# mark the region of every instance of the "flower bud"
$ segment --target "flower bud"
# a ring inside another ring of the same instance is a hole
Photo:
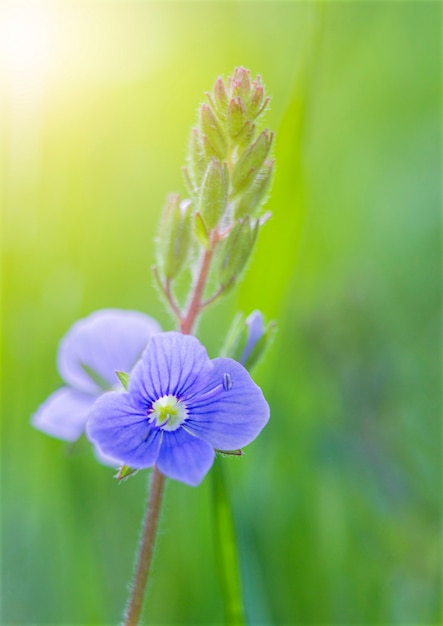
[[[234,212],[235,218],[241,218],[247,215],[254,216],[258,211],[263,203],[265,202],[272,178],[274,162],[273,160],[267,160],[259,172],[250,188],[245,192],[239,196]]]
[[[160,224],[160,230],[157,245],[157,261],[163,271],[164,276],[169,280],[173,279],[179,272],[182,268],[186,260],[192,243],[191,234],[191,204],[189,200],[180,201],[180,195],[169,196]]]
[[[189,176],[193,189],[198,189],[205,170],[205,160],[203,145],[203,140],[200,131],[196,128],[192,128],[187,159]]]
[[[242,101],[239,97],[231,99],[228,106],[227,117],[227,125],[229,136],[232,138],[236,137],[239,133],[244,125],[246,120],[246,109]]]
[[[258,75],[251,88],[252,93],[250,102],[248,108],[248,117],[252,120],[259,116],[266,108],[270,100],[270,97],[264,98],[264,88],[261,82],[261,77]]]
[[[250,371],[260,359],[273,338],[276,330],[276,326],[274,321],[269,322],[265,327],[263,316],[261,312],[256,310],[251,313],[246,320],[246,325],[248,329],[246,345],[239,361]]]
[[[250,71],[242,67],[239,68],[235,68],[234,73],[232,79],[232,92],[234,96],[238,96],[246,103],[248,103],[250,98],[251,84],[250,75]]]
[[[235,141],[241,149],[245,150],[249,147],[253,139],[256,127],[255,124],[248,120],[247,120],[236,137],[235,136]]]
[[[216,110],[216,111],[223,120],[226,117],[228,104],[228,98],[223,80],[220,76],[216,81],[213,92],[213,98]]]
[[[200,213],[196,210],[194,220],[194,229],[195,235],[197,239],[203,246],[206,250],[210,249],[211,245],[208,231],[204,221]]]
[[[265,160],[270,150],[274,135],[266,129],[261,133],[253,144],[243,153],[233,169],[232,176],[232,183],[234,190],[238,192],[244,189],[251,184]]]
[[[222,356],[230,357],[240,362],[244,367],[250,371],[255,365],[261,357],[268,346],[274,335],[276,327],[274,321],[265,324],[263,315],[260,311],[255,310],[245,319],[242,314],[238,314],[234,319],[228,332],[222,351]]]
[[[252,223],[248,215],[243,220],[239,220],[234,226],[224,243],[222,254],[222,259],[219,274],[219,281],[222,287],[227,287],[234,284],[239,277],[247,262],[255,244],[257,238],[259,226],[259,222]]]
[[[203,104],[201,107],[201,124],[202,130],[207,139],[214,151],[217,157],[221,162],[225,158],[227,150],[227,144],[226,139],[218,122],[214,113],[209,105]]]
[[[200,193],[198,209],[208,230],[211,230],[217,226],[226,209],[229,180],[229,176],[226,164],[223,167],[220,162],[213,157],[207,167],[203,180]]]

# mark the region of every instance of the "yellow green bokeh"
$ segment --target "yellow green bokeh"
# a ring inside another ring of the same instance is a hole
[[[80,2],[5,2],[0,9],[1,95],[4,166],[3,186],[2,559],[2,624],[54,626],[118,624],[126,598],[146,495],[146,471],[118,485],[111,470],[96,463],[85,440],[72,447],[32,429],[28,419],[42,401],[61,384],[54,364],[58,341],[74,321],[101,307],[137,309],[157,317],[166,330],[174,327],[154,287],[150,271],[158,219],[168,192],[185,192],[181,171],[197,107],[220,74],[227,77],[238,64],[260,74],[273,101],[264,123],[275,132],[276,175],[268,208],[274,214],[261,232],[256,251],[240,287],[202,319],[197,334],[215,357],[235,312],[259,309],[279,323],[276,339],[255,376],[271,406],[270,424],[240,459],[226,459],[235,508],[247,616],[253,625],[440,624],[441,495],[440,314],[440,69],[441,4],[434,2],[217,2],[84,1]],[[146,625],[221,625],[223,612],[212,538],[210,484],[208,478],[197,490],[169,480],[146,613]]]

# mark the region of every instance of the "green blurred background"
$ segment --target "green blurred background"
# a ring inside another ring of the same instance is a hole
[[[207,313],[198,334],[215,357],[234,312],[259,309],[279,323],[278,336],[255,375],[271,406],[272,420],[241,461],[226,460],[235,508],[243,570],[245,602],[251,625],[441,624],[440,413],[439,376],[440,44],[440,2],[132,2],[39,3],[22,10],[20,2],[4,3],[0,19],[5,166],[3,234],[2,563],[2,624],[53,625],[117,624],[125,601],[146,493],[146,471],[118,487],[110,469],[97,465],[86,444],[72,448],[29,427],[29,416],[61,382],[54,366],[58,340],[76,319],[102,307],[138,309],[157,317],[167,330],[173,326],[152,286],[153,236],[167,192],[184,191],[180,170],[197,107],[220,73],[227,77],[238,64],[262,75],[273,103],[264,123],[277,132],[275,147],[277,170],[269,207],[274,216],[263,230],[255,256],[240,288],[224,303]],[[223,613],[212,544],[210,477],[197,490],[169,480],[145,621],[152,625],[221,625]]]

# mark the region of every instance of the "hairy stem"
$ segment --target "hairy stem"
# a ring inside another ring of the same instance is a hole
[[[123,626],[137,626],[139,622],[142,610],[147,580],[152,560],[156,534],[163,492],[165,476],[154,466],[151,476],[148,504],[144,521],[137,564],[133,582],[131,594],[124,619]]]
[[[185,334],[190,334],[197,319],[199,313],[202,307],[202,298],[208,275],[210,266],[214,251],[215,245],[213,244],[209,250],[205,250],[200,270],[190,301],[187,313],[181,322],[180,327],[181,332]]]

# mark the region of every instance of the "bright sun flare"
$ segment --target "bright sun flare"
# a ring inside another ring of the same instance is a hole
[[[59,41],[56,16],[47,5],[41,3],[29,2],[24,3],[17,2],[4,5],[0,12],[0,66],[6,82],[13,87],[31,89],[39,85],[56,59]]]

